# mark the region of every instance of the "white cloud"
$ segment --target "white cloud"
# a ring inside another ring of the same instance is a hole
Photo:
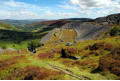
[[[52,9],[48,7],[41,7],[36,5],[30,4],[23,2],[21,2],[13,0],[8,0],[10,1],[0,1],[0,19],[52,19],[65,18],[75,16],[75,14],[71,12],[61,11]]]
[[[35,5],[26,3],[12,0],[8,0],[10,1],[0,1],[0,5],[1,3],[0,8],[0,19],[31,19],[40,18],[44,16],[41,16],[39,12],[43,11],[49,8],[43,7],[45,8]]]
[[[102,8],[111,6],[118,3],[114,2],[116,1],[110,0],[70,0],[70,3],[74,5],[86,8]]]
[[[67,18],[72,17],[77,15],[71,12],[62,12],[58,11],[54,12],[50,11],[46,11],[45,14],[47,17],[51,17],[60,19],[61,18]]]
[[[0,7],[1,11],[0,9],[0,19],[52,19],[65,18],[75,16],[75,14],[71,12],[61,11],[52,9],[48,7],[41,7],[36,5],[30,4],[23,2],[21,2],[13,0],[8,0],[10,1],[0,1],[0,5],[1,3]]]
[[[70,0],[71,3],[75,5],[79,5],[80,3],[80,1],[78,0]]]
[[[62,5],[60,5],[60,7],[69,10],[67,9],[76,11],[76,14],[79,14],[79,16],[83,14],[87,15],[91,15],[93,17],[94,14],[94,17],[102,16],[106,15],[120,12],[120,0],[69,0],[69,2],[67,2]]]

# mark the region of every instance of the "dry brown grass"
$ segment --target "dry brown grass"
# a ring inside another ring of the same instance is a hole
[[[108,43],[102,42],[98,43],[96,43],[92,45],[90,45],[86,47],[85,46],[85,50],[89,50],[87,49],[92,50],[106,50],[110,51],[112,49],[112,45]]]
[[[66,51],[71,54],[78,54],[78,49],[76,48],[66,48]]]
[[[98,67],[98,62],[92,59],[87,59],[89,60],[79,61],[75,61],[67,60],[63,60],[63,64],[65,64],[67,66],[72,66],[70,67],[77,66],[86,66],[90,68],[94,69]]]
[[[8,68],[13,65],[18,63],[18,61],[16,60],[21,59],[26,57],[24,56],[16,56],[12,58],[6,60],[0,61],[0,71],[1,71]]]
[[[64,75],[65,74],[59,71],[55,71],[50,69],[42,68],[44,67],[31,66],[27,66],[27,67],[20,69],[14,71],[7,79],[10,80],[20,79],[23,80],[53,80],[62,79]]]
[[[38,57],[41,59],[49,59],[54,57],[54,53],[52,52],[45,52],[47,53],[42,53],[38,54]]]
[[[62,32],[62,40],[65,40],[63,41],[67,42],[70,41],[68,42],[73,42],[75,39],[77,35],[76,31],[71,29],[63,29]]]
[[[98,66],[97,71],[102,71],[100,72],[106,73],[110,72],[118,76],[120,76],[120,48],[114,48],[111,52],[111,53],[100,58],[99,63],[99,68]]]

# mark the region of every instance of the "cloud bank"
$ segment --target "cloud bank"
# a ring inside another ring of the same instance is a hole
[[[55,9],[50,7],[51,6],[44,6],[44,7],[42,6],[28,3],[12,0],[1,0],[0,3],[1,4],[0,7],[0,19],[55,19],[66,18],[83,17],[87,17],[94,18],[107,15],[110,14],[116,13],[120,13],[120,0],[61,0],[61,2],[62,3],[55,5]],[[38,0],[34,0],[36,1]]]

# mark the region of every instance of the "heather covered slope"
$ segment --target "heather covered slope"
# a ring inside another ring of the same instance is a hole
[[[32,54],[27,51],[27,49],[24,49],[20,51],[16,50],[12,51],[7,51],[1,54],[0,55],[0,79],[3,80],[118,80],[120,79],[119,62],[120,62],[119,58],[120,38],[118,35],[117,37],[113,37],[107,38],[103,40],[97,40],[83,41],[75,43],[73,46],[65,46],[65,43],[59,43],[55,45],[51,45],[50,43],[46,44],[43,46],[39,48],[37,48],[37,52],[36,54]],[[62,54],[66,53],[66,57],[62,57]],[[72,57],[76,57],[79,59],[70,58]],[[51,50],[54,49],[55,51]]]
[[[63,19],[59,20],[52,20],[39,22],[31,24],[31,26],[36,26],[37,24],[37,26],[42,24],[48,26],[54,26],[52,25],[57,26],[61,26],[65,24],[70,22],[70,20],[66,20]]]

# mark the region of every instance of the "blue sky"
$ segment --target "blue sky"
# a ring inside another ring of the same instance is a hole
[[[110,14],[119,13],[120,13],[120,0],[0,0],[0,19],[54,19],[71,18],[93,18],[105,16]]]

